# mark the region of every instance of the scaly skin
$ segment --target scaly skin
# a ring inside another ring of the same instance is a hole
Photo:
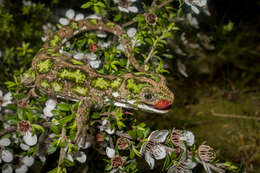
[[[174,102],[174,96],[165,83],[165,78],[161,75],[153,73],[142,72],[132,73],[128,73],[121,75],[106,75],[100,74],[93,70],[89,65],[65,55],[58,53],[64,43],[77,34],[89,30],[101,30],[115,34],[119,37],[126,51],[129,60],[138,71],[142,71],[143,68],[139,66],[133,55],[131,47],[129,43],[129,39],[122,28],[115,24],[107,26],[103,21],[97,19],[95,24],[89,20],[82,20],[80,21],[72,21],[69,25],[59,29],[53,37],[44,44],[42,49],[38,53],[33,60],[32,64],[32,68],[27,71],[21,78],[22,82],[27,85],[34,84],[34,86],[44,93],[54,97],[59,97],[71,100],[82,101],[82,104],[79,109],[78,113],[80,115],[77,119],[77,126],[78,130],[76,136],[75,141],[77,141],[79,136],[86,121],[85,115],[86,111],[88,112],[94,107],[102,107],[106,102],[106,100],[110,100],[114,101],[115,105],[129,108],[140,109],[147,111],[159,113],[165,113],[169,110],[160,110],[162,107],[156,105],[160,104],[162,100],[167,103],[166,107],[162,108],[165,109]]]

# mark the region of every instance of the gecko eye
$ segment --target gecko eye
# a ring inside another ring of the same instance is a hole
[[[150,92],[146,92],[145,94],[144,92],[144,96],[145,100],[149,101],[153,101],[154,99],[154,94]]]

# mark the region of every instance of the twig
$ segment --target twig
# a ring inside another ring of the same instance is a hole
[[[62,161],[63,162],[65,155],[65,147],[62,147],[60,150],[59,162],[58,163],[58,169],[57,171],[58,173],[61,168],[62,170],[61,165]],[[66,141],[66,124],[64,124],[62,129],[61,138],[62,143],[65,139]]]
[[[228,114],[223,114],[217,113],[212,109],[211,111],[212,115],[219,117],[232,118],[247,119],[256,120],[260,120],[260,117],[251,117],[242,115]]]
[[[159,9],[165,6],[166,5],[167,5],[172,2],[173,2],[173,0],[169,0],[164,2],[158,6],[157,5],[157,9]]]

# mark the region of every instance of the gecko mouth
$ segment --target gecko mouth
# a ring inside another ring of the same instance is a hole
[[[153,106],[153,105],[140,104],[134,105],[128,102],[129,103],[123,102],[114,102],[114,105],[120,107],[133,109],[138,110],[142,110],[146,112],[148,112],[162,114],[168,113],[170,109],[169,110],[170,106],[168,104],[167,109],[166,108],[162,109],[156,107],[156,105]]]

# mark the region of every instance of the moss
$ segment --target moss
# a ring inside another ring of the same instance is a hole
[[[73,87],[72,90],[74,92],[79,95],[86,96],[88,92],[88,88],[87,87],[76,85],[78,86]]]
[[[53,46],[53,47],[57,45],[60,40],[60,37],[58,35],[54,35],[52,40],[50,41],[50,45]]]
[[[84,83],[86,79],[86,75],[83,73],[78,69],[74,70],[75,69],[61,69],[58,74],[58,75],[60,78],[70,80],[80,84]]]
[[[70,26],[73,30],[77,30],[78,28],[78,24],[75,22],[71,22]]]
[[[123,79],[122,78],[118,78],[114,80],[111,82],[111,87],[112,89],[116,89],[120,87],[122,83]]]
[[[56,81],[54,82],[52,82],[51,85],[54,91],[56,92],[60,92],[64,89],[63,88],[62,84]]]
[[[126,89],[134,93],[135,94],[139,94],[141,92],[142,88],[146,87],[150,87],[152,85],[145,83],[138,83],[138,85],[134,79],[129,79],[127,80]]]
[[[69,60],[72,64],[77,65],[84,65],[84,63],[75,59],[72,58]]]
[[[42,60],[38,62],[37,67],[38,72],[41,73],[45,73],[49,72],[53,64],[53,62],[49,59],[45,59],[47,60]]]
[[[159,81],[161,80],[159,76],[157,76],[154,74],[147,73],[141,72],[137,72],[133,74],[136,76],[144,76],[149,78],[157,82],[161,82]]]
[[[40,86],[43,87],[44,89],[48,89],[50,86],[49,82],[47,80],[43,79],[42,81],[41,79]]]
[[[108,89],[110,85],[110,81],[108,81],[108,80],[101,77],[99,77],[97,78],[91,81],[93,82],[91,83],[93,87],[104,90]]]

